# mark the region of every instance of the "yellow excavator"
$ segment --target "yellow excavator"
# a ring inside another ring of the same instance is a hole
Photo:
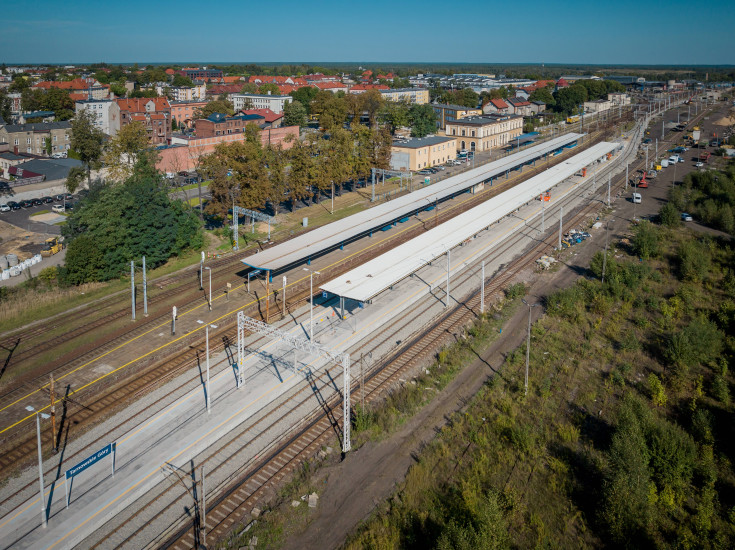
[[[41,256],[48,257],[58,253],[63,249],[63,245],[57,236],[46,240],[44,247],[41,251]]]

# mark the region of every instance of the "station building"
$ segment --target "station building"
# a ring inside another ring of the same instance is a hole
[[[523,133],[523,117],[519,115],[501,114],[488,114],[490,115],[468,117],[446,122],[446,137],[456,138],[456,145],[458,150],[466,150],[482,152],[495,148],[502,148]]]
[[[421,138],[414,138],[407,140],[394,142],[391,148],[391,168],[395,170],[410,170],[414,171],[433,166],[443,164],[456,157],[457,144],[455,138],[442,136],[428,136]]]

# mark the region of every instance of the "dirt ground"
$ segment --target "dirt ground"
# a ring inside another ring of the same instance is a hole
[[[0,254],[16,254],[21,261],[39,253],[47,236],[28,231],[0,220]]]

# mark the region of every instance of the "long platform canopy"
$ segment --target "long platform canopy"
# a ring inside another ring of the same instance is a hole
[[[321,286],[322,290],[343,297],[365,302],[445,253],[450,249],[466,240],[568,178],[579,172],[585,167],[619,148],[619,143],[601,142],[559,164],[466,212],[440,225]]]
[[[324,251],[338,246],[344,242],[382,227],[446,198],[464,191],[475,185],[505,173],[579,140],[585,134],[569,133],[463,173],[345,218],[320,227],[256,254],[243,258],[243,263],[254,268],[271,271],[276,271],[303,261],[312,256],[316,256]]]

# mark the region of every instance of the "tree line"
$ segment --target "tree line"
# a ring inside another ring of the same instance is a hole
[[[262,145],[257,127],[250,123],[246,128],[244,141],[217,145],[214,152],[200,159],[199,172],[210,180],[209,187],[211,198],[207,204],[207,213],[225,218],[234,205],[250,209],[264,209],[268,207],[277,215],[281,202],[289,202],[292,211],[298,201],[306,200],[310,202],[334,186],[338,193],[347,182],[370,178],[372,167],[389,168],[391,137],[386,128],[369,128],[360,124],[347,128],[335,127],[328,133],[309,133],[302,139],[294,140],[287,150],[278,146]]]

